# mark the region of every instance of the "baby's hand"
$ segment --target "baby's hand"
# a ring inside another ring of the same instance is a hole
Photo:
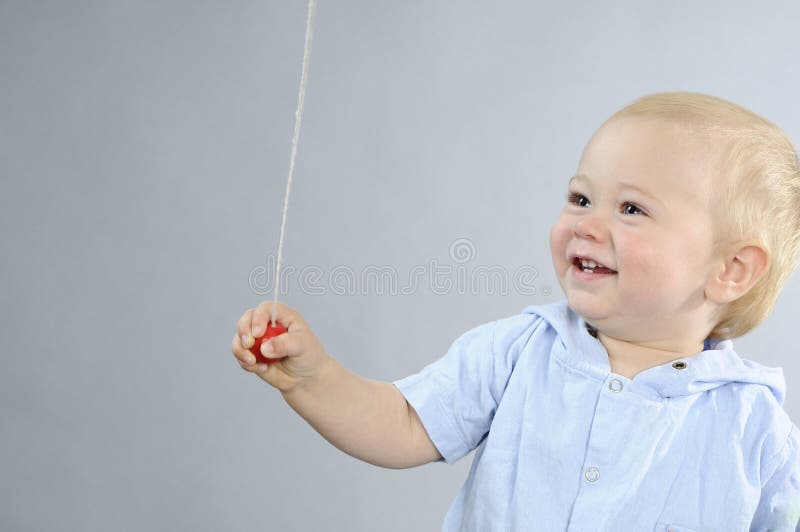
[[[308,324],[299,313],[279,303],[276,308],[276,322],[285,327],[288,331],[266,341],[261,345],[261,351],[264,356],[271,359],[280,358],[277,362],[269,364],[256,363],[256,357],[248,350],[255,344],[255,339],[265,335],[267,324],[271,319],[273,302],[263,302],[257,308],[247,310],[238,321],[237,333],[232,342],[232,351],[242,368],[257,375],[282,392],[287,392],[302,383],[317,378],[325,364],[330,358]]]

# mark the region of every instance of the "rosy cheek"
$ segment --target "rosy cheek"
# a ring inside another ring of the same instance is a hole
[[[569,235],[569,231],[566,223],[562,220],[558,220],[551,229],[550,234],[550,244],[551,252],[553,255],[554,260],[560,257],[562,258],[565,250]]]
[[[553,226],[551,230],[551,235],[558,235],[563,238],[564,235],[568,235],[570,231],[569,228],[572,223],[570,219],[562,214],[556,221]]]
[[[646,242],[620,240],[616,250],[619,269],[625,270],[628,275],[640,275],[645,277],[652,278],[655,273],[661,271],[665,262],[660,253]]]

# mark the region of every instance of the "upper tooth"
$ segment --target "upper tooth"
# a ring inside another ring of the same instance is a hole
[[[590,261],[584,260],[582,259],[581,262],[582,266],[592,268],[592,269],[599,265],[594,262],[595,261],[589,260]]]

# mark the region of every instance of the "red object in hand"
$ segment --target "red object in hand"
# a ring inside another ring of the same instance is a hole
[[[279,361],[281,358],[266,358],[260,351],[261,346],[264,341],[287,332],[287,329],[281,325],[276,321],[274,327],[270,319],[267,324],[267,328],[265,333],[262,337],[254,339],[254,345],[249,348],[250,352],[255,355],[256,361],[258,363],[262,363],[271,364]]]

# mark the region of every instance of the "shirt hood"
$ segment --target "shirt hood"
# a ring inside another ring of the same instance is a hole
[[[672,398],[692,395],[733,383],[759,384],[767,387],[780,406],[785,401],[786,385],[783,369],[779,367],[768,367],[753,361],[743,359],[735,352],[732,339],[720,340],[709,337],[706,350],[641,371],[627,382],[645,395],[663,398]],[[578,371],[582,371],[600,379],[605,379],[611,371],[607,351],[600,341],[589,333],[586,322],[569,307],[566,299],[549,304],[528,306],[521,312],[542,316],[557,333],[553,354]]]

